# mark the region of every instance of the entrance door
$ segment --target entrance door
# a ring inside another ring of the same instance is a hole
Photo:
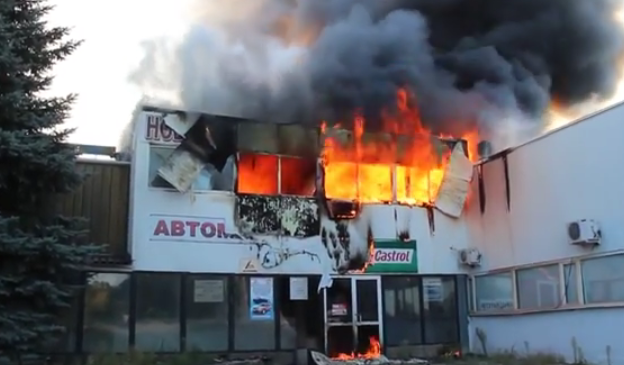
[[[340,353],[364,353],[371,347],[371,338],[383,344],[381,297],[380,276],[363,276],[339,277],[334,277],[332,287],[323,290],[325,329],[325,352],[331,356],[335,356]]]

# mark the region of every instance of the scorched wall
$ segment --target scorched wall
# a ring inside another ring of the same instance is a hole
[[[387,265],[372,265],[368,271],[393,271],[419,273],[455,273],[459,271],[456,249],[467,247],[467,232],[464,220],[446,216],[435,209],[394,205],[375,204],[363,205],[356,218],[340,223],[328,217],[319,206],[319,201],[314,199],[267,198],[262,202],[258,197],[236,194],[232,190],[233,182],[220,179],[221,191],[207,190],[201,187],[215,176],[201,175],[188,192],[182,193],[158,182],[157,171],[167,160],[182,139],[164,124],[160,112],[143,112],[136,124],[133,158],[132,229],[132,253],[135,270],[234,273],[243,272],[250,264],[258,273],[283,273],[314,274],[344,272],[357,258],[367,260],[370,233],[381,253],[386,245],[388,250],[400,249],[402,259]],[[281,226],[282,234],[268,234],[255,230],[273,224]],[[249,214],[249,208],[263,205],[266,210]],[[222,171],[234,168],[228,160]]]
[[[466,213],[471,243],[483,253],[483,263],[479,274],[474,279],[473,315],[470,322],[472,347],[480,352],[483,345],[474,332],[479,328],[487,334],[486,346],[488,350],[543,351],[561,353],[570,361],[584,358],[593,363],[624,364],[624,350],[620,345],[624,314],[624,255],[619,254],[624,250],[624,190],[622,186],[624,171],[621,160],[624,153],[623,134],[624,105],[618,105],[492,158],[479,166],[481,183],[476,175],[473,183],[473,196],[482,203],[472,204]],[[601,226],[602,240],[600,246],[589,248],[569,244],[567,224],[578,219],[593,219]]]

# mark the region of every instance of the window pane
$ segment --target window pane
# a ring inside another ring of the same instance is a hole
[[[512,272],[495,274],[479,276],[475,277],[475,284],[476,288],[475,293],[476,299],[477,311],[490,311],[511,310],[514,308],[513,297],[513,285]]]
[[[470,312],[475,310],[474,305],[474,301],[473,282],[473,278],[469,277],[467,281],[468,304],[468,308]]]
[[[579,300],[578,292],[577,287],[577,281],[576,264],[568,264],[564,266],[564,274],[563,279],[564,291],[566,295],[566,302],[569,304],[578,304]]]
[[[203,275],[192,275],[187,278],[187,293],[186,304],[187,316],[186,320],[187,332],[187,350],[210,351],[226,351],[228,348],[228,315],[229,313],[227,279],[226,277]]]
[[[249,277],[242,276],[234,278],[234,286],[233,286],[235,302],[234,308],[235,312],[235,350],[272,350],[276,348],[275,339],[276,329],[273,308],[274,295],[273,290],[273,282],[272,278],[266,277]]]
[[[166,352],[179,351],[180,345],[179,310],[180,298],[180,274],[157,274],[137,273],[136,306],[136,349],[143,351]]]
[[[420,300],[420,296],[419,279],[415,277],[383,277],[384,323],[387,329],[386,334],[386,341],[388,345],[419,344],[423,342],[421,334],[422,330]]]
[[[548,266],[517,270],[518,307],[522,309],[547,308],[554,308],[559,307],[562,303],[560,296],[560,279],[559,266],[556,264]]]
[[[457,317],[458,311],[456,297],[455,281],[453,277],[436,278],[434,277],[426,277],[422,279],[423,281],[423,296],[425,332],[425,343],[453,343],[458,341],[458,322]]]
[[[238,168],[238,192],[242,193],[272,195],[278,194],[278,157],[274,155],[255,154],[247,153],[242,153],[239,155]]]
[[[303,196],[313,196],[315,189],[317,163],[315,159],[280,156],[280,194]]]
[[[282,276],[273,278],[275,287],[279,287],[279,298],[278,300],[280,308],[279,312],[280,334],[280,345],[282,350],[295,349],[297,344],[297,327],[305,328],[306,324],[302,317],[298,317],[303,313],[311,318],[314,313],[310,311],[310,306],[305,306],[312,301],[304,300],[291,300],[291,280],[297,281],[298,286],[307,285],[308,293],[308,298],[313,297],[309,294],[311,289],[314,290],[313,295],[317,295],[315,288],[309,285],[309,277],[292,277]],[[322,310],[321,306],[314,306],[313,309]]]
[[[624,301],[624,270],[621,269],[624,267],[624,255],[616,255],[586,260],[581,262],[585,301],[587,303],[596,303],[619,302]]]
[[[130,275],[125,273],[98,273],[89,278],[85,293],[83,348],[84,352],[123,352],[128,350],[129,329]]]

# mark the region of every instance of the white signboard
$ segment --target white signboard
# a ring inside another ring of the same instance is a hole
[[[216,303],[224,301],[224,285],[223,280],[194,280],[194,302],[199,303]]]
[[[307,277],[290,277],[290,300],[308,300],[308,281]]]

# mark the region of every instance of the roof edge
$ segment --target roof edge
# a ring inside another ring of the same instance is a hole
[[[594,117],[612,110],[624,105],[624,100],[600,109],[570,122],[566,124],[548,131],[544,133],[529,139],[519,144],[494,153],[487,157],[477,161],[474,165],[480,165],[502,157],[520,148],[550,136],[565,129],[575,126]]]

